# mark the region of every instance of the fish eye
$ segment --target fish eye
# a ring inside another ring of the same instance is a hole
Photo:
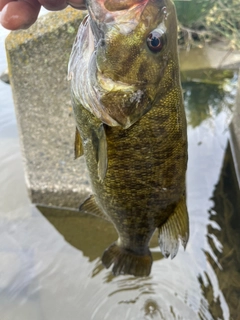
[[[166,41],[163,33],[159,33],[159,32],[155,30],[150,33],[147,38],[147,44],[149,49],[154,52],[160,52],[164,46]]]

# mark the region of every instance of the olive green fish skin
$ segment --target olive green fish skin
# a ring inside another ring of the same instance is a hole
[[[115,80],[135,84],[146,93],[146,102],[143,97],[142,102],[148,105],[147,110],[136,122],[126,129],[119,126],[113,126],[103,125],[106,134],[107,146],[107,169],[105,178],[101,180],[98,174],[98,143],[99,131],[102,126],[102,122],[80,104],[74,95],[72,99],[77,126],[82,140],[85,157],[91,181],[94,196],[99,207],[113,222],[119,235],[118,246],[140,255],[148,254],[148,245],[155,229],[161,227],[173,213],[180,200],[186,203],[185,194],[185,176],[187,165],[187,143],[186,122],[179,76],[179,69],[177,49],[177,26],[174,6],[170,0],[160,1],[150,1],[143,13],[143,19],[152,16],[153,25],[149,21],[147,30],[141,32],[141,28],[136,27],[132,34],[129,41],[121,34],[112,39],[108,47],[104,49],[104,54],[98,56],[98,63],[105,76]],[[157,53],[150,52],[145,43],[148,34],[163,20],[166,26],[166,42],[162,51]],[[117,92],[110,92],[106,98],[116,110],[119,103]],[[127,271],[131,274],[146,275],[151,271],[137,273],[133,270]],[[169,16],[165,19],[162,9],[165,5]],[[118,53],[122,46],[128,50],[123,50],[122,55]],[[119,269],[116,273],[125,273],[124,269]]]
[[[187,161],[187,143],[185,117],[181,103],[181,92],[179,87],[174,87],[167,95],[136,123],[131,127],[125,130],[117,127],[105,127],[107,139],[108,153],[108,167],[106,176],[103,182],[99,181],[97,156],[92,137],[98,136],[98,132],[101,122],[80,105],[75,105],[78,129],[84,142],[84,152],[91,179],[94,194],[106,214],[110,216],[118,231],[125,247],[129,247],[135,250],[145,249],[156,227],[161,226],[173,211],[175,204],[185,192],[185,176]],[[180,110],[176,114],[176,109]]]

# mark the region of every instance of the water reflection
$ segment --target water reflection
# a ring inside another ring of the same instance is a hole
[[[197,127],[205,120],[214,118],[224,110],[230,117],[232,113],[232,107],[234,103],[236,94],[237,82],[237,73],[232,72],[227,75],[232,77],[228,78],[220,78],[219,72],[215,75],[209,74],[201,70],[201,73],[199,72],[198,78],[195,78],[195,81],[187,81],[183,83],[184,99],[185,107],[188,119],[188,124],[193,127]],[[224,73],[220,74],[222,77]]]
[[[228,145],[224,159],[221,175],[213,193],[212,202],[213,200],[213,205],[209,212],[209,219],[215,223],[215,225],[209,224],[208,227],[208,242],[214,254],[214,258],[206,251],[206,256],[214,271],[218,279],[221,290],[227,302],[232,320],[233,319],[238,319],[240,312],[239,298],[240,294],[240,253],[239,249],[240,245],[240,240],[239,236],[240,232],[240,193],[236,176],[229,144]],[[215,310],[213,307],[217,302],[212,294],[211,282],[209,278],[207,287],[201,283],[204,294],[212,310],[212,314],[216,317],[222,318]]]
[[[56,208],[51,208],[38,206],[39,211],[51,222],[60,233],[64,235],[65,239],[72,245],[82,251],[84,255],[88,257],[90,261],[92,261],[101,256],[103,252],[109,244],[114,242],[117,238],[117,234],[115,229],[111,223],[107,221],[97,217],[84,214],[84,213],[72,210],[64,210]],[[151,240],[151,244],[150,245],[152,248],[158,246],[157,231]],[[163,259],[163,255],[159,251],[153,252],[153,260]]]

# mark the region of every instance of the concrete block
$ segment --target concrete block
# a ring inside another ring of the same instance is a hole
[[[50,13],[42,17],[28,30],[12,32],[6,39],[6,47],[9,69],[9,74],[13,95],[24,162],[27,187],[31,199],[33,203],[50,206],[77,208],[82,201],[89,195],[90,189],[84,159],[74,160],[74,145],[75,125],[71,105],[69,84],[67,80],[67,67],[69,57],[76,33],[85,13],[67,7],[64,11]]]
[[[225,48],[224,43],[219,42],[214,45],[206,45],[201,48],[196,47],[192,48],[188,51],[188,50],[181,49],[179,52],[180,67],[182,72],[200,70],[205,69],[216,69],[220,70],[229,69],[237,70],[240,66],[240,51],[232,51]]]
[[[232,151],[236,174],[238,181],[239,187],[240,189],[240,72],[239,70],[238,84],[238,88],[235,105],[235,109],[233,114],[233,118],[230,126],[230,130],[231,136],[230,143]]]
[[[23,155],[27,188],[32,202],[44,206],[72,208],[78,208],[79,205],[91,192],[84,159],[74,160],[74,144],[75,126],[70,98],[70,90],[67,78],[67,67],[70,53],[80,23],[86,13],[69,8],[63,11],[50,13],[42,17],[28,30],[12,32],[6,39],[6,48],[8,60],[9,76],[13,94]],[[183,80],[191,78],[193,72],[216,68],[224,69],[231,67],[235,69],[240,62],[240,57],[239,53],[229,55],[226,51],[220,53],[214,49],[207,47],[202,49],[195,49],[188,51],[180,51],[180,62]],[[234,131],[238,139],[235,145],[240,144],[240,134],[238,126],[240,111],[233,123]],[[224,60],[227,55],[228,59]]]

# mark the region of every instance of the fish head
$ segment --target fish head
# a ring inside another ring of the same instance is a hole
[[[156,101],[164,98],[165,93],[170,89],[179,78],[177,47],[177,24],[175,8],[171,0],[89,0],[87,4],[89,15],[83,22],[70,59],[70,76],[72,80],[72,89],[74,95],[81,103],[86,108],[103,122],[111,126],[120,126],[127,128],[137,121],[149,110],[153,107]]]

